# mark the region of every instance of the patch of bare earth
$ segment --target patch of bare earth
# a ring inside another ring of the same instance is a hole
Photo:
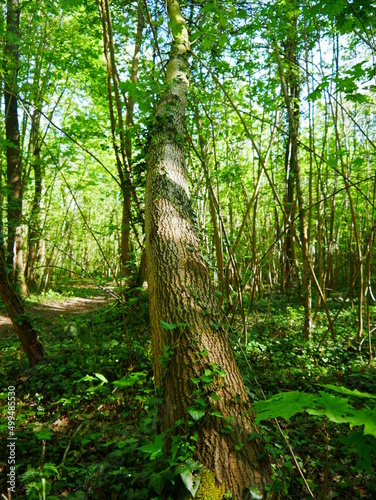
[[[61,315],[66,316],[85,313],[104,306],[112,299],[101,295],[94,298],[84,298],[72,297],[60,302],[48,302],[41,304],[39,304],[26,308],[31,317],[36,317],[53,318]],[[0,339],[9,335],[15,334],[11,321],[7,315],[0,313]]]

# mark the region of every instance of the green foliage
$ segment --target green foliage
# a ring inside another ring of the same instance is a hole
[[[295,390],[294,392],[280,393],[265,401],[255,402],[254,407],[257,413],[256,418],[257,423],[265,419],[282,417],[288,419],[298,413],[305,411],[310,415],[323,416],[327,417],[331,421],[337,423],[348,423],[351,427],[364,425],[364,434],[369,434],[376,437],[376,410],[364,409],[356,409],[348,403],[348,398],[333,395],[323,391],[319,391],[319,395],[304,393]],[[345,394],[350,394],[364,398],[369,398],[368,394],[357,391],[351,391],[343,387],[339,387],[336,391]],[[330,388],[329,383],[325,387]],[[370,398],[376,399],[375,395]]]
[[[356,311],[348,306],[341,312],[337,321],[337,334],[342,337],[333,341],[328,339],[318,350],[318,345],[326,330],[325,316],[320,314],[316,317],[316,327],[313,341],[303,341],[299,335],[303,319],[303,311],[285,297],[274,295],[270,307],[266,298],[251,307],[251,322],[248,332],[248,342],[245,348],[250,365],[245,364],[244,359],[237,350],[238,358],[256,417],[259,421],[259,431],[265,442],[266,451],[273,458],[273,483],[268,487],[273,494],[287,499],[299,493],[304,499],[306,492],[298,478],[295,464],[273,420],[261,420],[264,407],[269,418],[284,418],[279,423],[291,446],[309,484],[315,495],[337,494],[340,498],[373,498],[374,469],[376,461],[376,442],[373,434],[364,434],[368,429],[372,430],[375,414],[375,377],[373,364],[368,365],[354,338],[356,334]],[[259,383],[267,394],[269,403],[265,403],[259,389]],[[332,483],[323,484],[322,478],[325,473]],[[337,306],[334,301],[329,302],[333,312]],[[307,413],[307,409],[317,411],[319,415]]]
[[[26,472],[22,474],[21,479],[26,486],[26,496],[28,500],[54,500],[58,498],[57,496],[49,495],[51,488],[51,482],[48,480],[59,476],[59,472],[54,464],[50,463],[45,463],[41,468],[41,466],[35,469],[29,465]]]

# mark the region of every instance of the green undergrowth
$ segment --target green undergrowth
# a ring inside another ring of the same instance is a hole
[[[121,305],[114,303],[88,313],[51,319],[41,318],[36,324],[48,355],[45,363],[30,370],[16,336],[2,338],[0,375],[3,381],[1,398],[7,398],[6,387],[16,386],[17,438],[17,494],[11,498],[123,499],[177,499],[175,488],[180,477],[191,492],[199,486],[193,480],[200,468],[193,460],[194,442],[183,435],[173,442],[172,453],[166,453],[163,436],[156,433],[155,418],[160,402],[153,385],[147,295],[128,297],[124,312],[127,318],[125,329]],[[321,310],[316,318],[313,339],[308,342],[301,338],[303,311],[292,301],[278,296],[251,305],[248,320],[247,342],[238,336],[242,328],[236,322],[228,329],[251,401],[257,403],[275,395],[298,394],[315,397],[323,391],[339,398],[354,410],[365,411],[374,409],[374,399],[332,391],[322,384],[340,386],[355,391],[376,395],[374,366],[368,363],[366,344],[356,341],[356,310],[346,306],[336,322],[336,340],[326,336],[326,319]],[[376,498],[375,437],[364,434],[362,425],[351,427],[347,422],[335,422],[323,413],[308,414],[303,403],[299,408],[293,395],[286,405],[294,404],[291,417],[283,404],[279,423],[295,454],[296,459],[315,497],[345,499]],[[272,458],[273,480],[269,488],[275,498],[288,499],[309,498],[295,462],[273,419],[267,417],[271,407],[264,407],[264,417],[260,422],[258,431],[265,442],[266,451]],[[7,426],[5,418],[1,422],[1,448],[5,449]],[[1,492],[5,492],[6,478],[1,474]],[[334,301],[331,306],[334,315],[338,304]],[[6,415],[5,403],[1,410]]]
[[[255,402],[256,417],[260,422],[259,429],[264,438],[267,452],[272,456],[274,476],[270,489],[278,498],[310,498],[299,474],[294,460],[273,418],[278,417],[278,422],[296,456],[297,461],[315,498],[336,498],[340,499],[375,498],[376,494],[376,398],[376,367],[369,359],[367,334],[365,330],[362,340],[357,340],[357,309],[348,305],[340,312],[335,324],[336,339],[332,340],[328,331],[326,314],[320,310],[313,323],[312,340],[303,340],[301,334],[303,324],[304,312],[298,301],[289,300],[281,295],[273,296],[271,300],[265,299],[250,308],[247,342],[242,351],[246,353],[247,363],[239,347],[235,348],[251,401]],[[343,303],[339,300],[328,301],[332,317],[336,314]],[[371,308],[371,323],[376,323],[376,308]],[[359,397],[356,393],[367,393],[369,397]],[[264,398],[273,398],[270,402],[264,403]],[[366,433],[371,429],[371,435]]]

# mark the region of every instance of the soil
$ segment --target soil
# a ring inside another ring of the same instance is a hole
[[[86,313],[105,305],[111,300],[106,296],[99,295],[99,296],[91,298],[82,298],[76,297],[68,298],[62,301],[55,302],[51,301],[25,308],[28,314],[32,317],[38,317],[53,318],[61,315],[66,316]],[[0,339],[15,333],[10,318],[4,313],[0,312]]]

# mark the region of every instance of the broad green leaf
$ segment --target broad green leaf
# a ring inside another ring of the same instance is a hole
[[[213,411],[209,413],[211,414],[209,415],[214,416],[218,418],[223,418],[223,416],[221,412],[219,411]]]
[[[206,407],[207,405],[207,403],[203,397],[201,397],[196,399],[195,398],[195,403],[201,405],[199,406]]]
[[[372,471],[372,463],[371,452],[376,453],[376,441],[367,439],[361,431],[349,433],[351,434],[341,440],[345,446],[355,447],[356,451],[359,456],[359,460],[357,462],[357,466],[360,467],[368,472]],[[369,445],[367,441],[369,441]]]
[[[261,401],[254,403],[254,408],[257,413],[256,416],[256,423],[260,423],[260,421],[270,418],[276,418],[280,417],[288,419],[297,413],[304,411],[307,407],[312,407],[314,399],[314,395],[306,393],[301,393],[298,391],[292,391],[294,392],[280,393],[265,401]]]
[[[348,402],[347,398],[338,397],[327,393],[323,391],[319,391],[320,396],[316,397],[314,404],[311,408],[307,409],[306,410],[308,414],[326,416],[330,420],[337,423],[350,423],[350,419],[351,419],[355,410]]]
[[[368,434],[376,437],[376,409],[371,410],[369,409],[364,409],[360,410],[355,410],[353,417],[349,423],[353,426],[360,426],[364,425],[364,434],[366,435]]]
[[[376,395],[364,392],[361,392],[357,390],[352,390],[342,386],[338,386],[331,384],[321,384],[321,386],[333,391],[343,394],[349,395],[357,397],[364,398],[376,399]]]

